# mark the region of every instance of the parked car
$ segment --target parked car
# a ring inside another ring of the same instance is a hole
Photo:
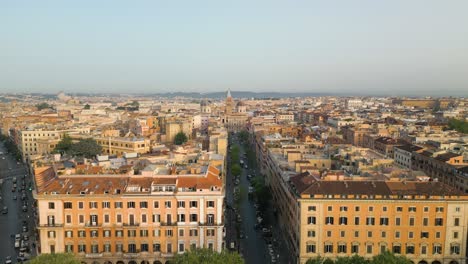
[[[8,207],[6,206],[4,206],[2,210],[2,214],[7,214],[8,212]]]

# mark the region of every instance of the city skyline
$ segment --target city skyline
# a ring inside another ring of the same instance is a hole
[[[178,3],[141,2],[137,5],[123,2],[94,2],[86,1],[73,4],[50,1],[46,3],[24,2],[2,3],[0,11],[0,31],[3,40],[0,44],[0,91],[5,92],[113,92],[117,93],[214,92],[230,88],[237,91],[318,93],[323,92],[346,94],[466,96],[468,61],[467,19],[463,12],[468,5],[465,1],[454,1],[449,5],[435,1],[404,1],[352,3],[309,2],[284,3],[263,1],[252,3],[242,1],[228,4],[211,1]]]

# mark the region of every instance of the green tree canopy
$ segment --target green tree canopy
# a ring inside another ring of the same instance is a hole
[[[56,153],[69,153],[71,148],[73,144],[71,137],[67,134],[64,134],[64,136],[58,143],[55,148],[53,152]]]
[[[239,164],[233,164],[231,168],[231,171],[232,175],[237,176],[241,174],[241,168]]]
[[[33,264],[80,264],[80,262],[73,254],[69,253],[59,253],[57,254],[42,254],[30,260],[28,263]]]
[[[210,249],[202,248],[203,249],[197,248],[184,253],[185,254],[176,254],[174,261],[175,264],[242,264],[245,262],[239,254],[226,251],[219,253]]]
[[[85,110],[88,110],[92,107],[88,104],[86,104],[84,107]]]
[[[468,122],[464,120],[462,120],[451,118],[448,122],[448,127],[449,129],[453,129],[461,133],[463,133],[468,134]]]
[[[42,109],[52,108],[52,106],[47,103],[43,102],[44,103],[37,104],[35,105],[38,110],[44,110]]]
[[[82,156],[87,158],[91,158],[99,154],[101,154],[102,150],[102,148],[95,140],[91,138],[86,138],[88,139],[82,139],[78,142],[73,144],[72,145],[70,149],[70,154],[78,156]]]
[[[183,132],[178,132],[180,133],[177,133],[174,140],[174,144],[177,145],[181,145],[188,141],[187,135]]]
[[[380,254],[375,256],[371,259],[366,259],[362,256],[354,255],[350,257],[340,257],[333,261],[333,260],[329,259],[325,259],[321,257],[312,258],[307,261],[306,264],[410,264],[412,263],[409,259],[404,256],[397,256],[387,250],[386,252]]]

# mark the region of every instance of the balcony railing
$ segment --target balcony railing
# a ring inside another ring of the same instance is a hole
[[[123,226],[126,227],[137,227],[141,224],[139,223],[133,222],[135,223],[123,223]]]
[[[87,259],[88,258],[95,258],[102,257],[103,255],[103,253],[89,253],[85,255]]]
[[[45,224],[40,224],[39,227],[63,227],[63,224],[53,223],[49,223]]]
[[[177,224],[177,222],[160,222],[160,225],[163,226],[176,226]]]

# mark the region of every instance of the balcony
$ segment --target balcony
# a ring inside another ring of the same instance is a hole
[[[164,222],[160,222],[160,225],[163,226],[176,226],[177,224],[177,222],[168,222],[170,223]]]
[[[84,255],[86,256],[84,257],[89,258],[98,258],[103,257],[103,253],[89,253]]]
[[[85,227],[99,227],[102,225],[96,222],[87,222],[85,225]]]
[[[65,226],[63,224],[53,223],[48,223],[46,224],[39,224],[39,227],[53,228],[57,228]]]
[[[136,252],[134,253],[123,253],[123,257],[128,258],[136,258],[140,256],[140,253]]]
[[[140,226],[140,223],[139,223],[133,222],[135,223],[123,223],[123,226],[126,227],[136,227]]]

